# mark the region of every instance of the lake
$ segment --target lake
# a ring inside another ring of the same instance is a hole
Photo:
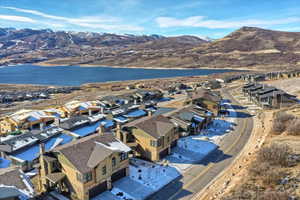
[[[165,78],[183,76],[192,76],[207,75],[215,73],[221,73],[235,71],[233,70],[211,69],[186,69],[182,70],[178,69],[153,69],[131,68],[121,68],[99,67],[90,67],[70,66],[48,67],[29,65],[19,65],[15,66],[0,67],[0,83],[13,84],[34,84],[47,85],[70,86],[78,86],[82,84],[88,83],[103,82],[114,81],[137,80],[142,79]]]

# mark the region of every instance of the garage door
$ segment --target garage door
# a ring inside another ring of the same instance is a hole
[[[102,183],[101,183],[98,185],[94,187],[89,190],[89,197],[92,198],[103,192],[107,190],[107,183],[106,181]]]
[[[176,140],[171,143],[171,147],[173,147],[177,146],[177,140]]]
[[[166,148],[166,149],[159,153],[159,155],[160,159],[161,159],[168,155],[168,148]]]
[[[114,173],[111,178],[112,180],[112,182],[119,180],[121,178],[125,177],[126,175],[126,168],[125,168],[123,169],[122,169]]]

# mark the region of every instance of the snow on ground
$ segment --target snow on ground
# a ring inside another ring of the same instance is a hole
[[[180,175],[179,171],[174,167],[166,166],[134,158],[130,161],[131,163],[129,169],[129,176],[121,179],[113,183],[113,188],[111,191],[107,191],[92,199],[94,200],[130,200],[128,199],[137,200],[142,200],[160,189],[175,179]]]
[[[190,167],[193,163],[198,163],[211,153],[215,151],[225,135],[232,130],[237,116],[237,114],[228,102],[224,102],[227,106],[229,113],[229,115],[223,119],[218,118],[213,121],[206,130],[201,131],[198,135],[183,137],[178,140],[178,145],[172,149],[171,155],[167,156],[161,163],[167,163],[168,166],[153,163],[138,159],[131,159],[130,169],[130,173],[129,177],[125,177],[113,183],[113,188],[111,191],[107,191],[92,199],[95,200],[141,200],[145,199],[150,195],[154,193],[175,179],[180,176],[180,174]]]
[[[223,139],[226,134],[230,133],[234,126],[237,115],[235,111],[229,103],[230,102],[223,102],[226,106],[229,113],[224,119],[217,118],[209,125],[207,129],[203,130],[197,135],[184,137],[179,139],[176,147],[172,149],[172,153],[165,158],[169,163],[169,165],[174,167],[178,169],[178,170],[182,172],[186,170],[190,167],[195,163],[198,163],[206,157],[211,153],[218,149],[218,146]]]
[[[234,121],[230,118],[231,119],[222,119],[218,118],[214,120],[213,120],[211,124],[209,125],[207,129],[202,130],[200,133],[201,134],[197,136],[197,139],[200,139],[209,141],[214,143],[215,144],[219,145],[221,141],[222,141],[224,136],[232,130],[233,130],[234,123],[230,121]]]

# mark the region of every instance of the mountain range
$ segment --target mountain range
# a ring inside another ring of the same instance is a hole
[[[49,29],[41,30],[5,28],[0,28],[0,65],[31,63],[37,63],[47,65],[99,65],[132,67],[193,68],[250,68],[257,69],[262,67],[266,69],[300,68],[300,33],[276,31],[252,27],[243,27],[220,39],[216,40],[204,39],[194,36],[183,35],[185,36],[168,37],[157,35],[121,35],[105,33],[54,31]]]

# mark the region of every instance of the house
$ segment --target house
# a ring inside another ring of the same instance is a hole
[[[212,113],[198,106],[197,106],[191,105],[193,106],[188,106],[184,108],[178,109],[172,112],[163,115],[169,117],[171,121],[179,127],[179,132],[182,132],[182,135],[186,135],[199,134],[201,130],[207,127],[208,125],[212,120]]]
[[[47,126],[51,125],[55,120],[55,116],[51,115],[48,115],[46,112],[42,111],[22,110],[19,111],[11,115],[4,117],[0,122],[0,133],[5,134],[19,130],[29,129],[31,130],[38,129],[42,130]]]
[[[158,100],[162,98],[163,97],[163,93],[161,91],[157,90],[144,90],[138,89],[135,93],[134,95],[136,99],[137,97],[138,102],[144,103],[148,101],[154,100]]]
[[[274,90],[267,93],[259,95],[257,98],[257,100],[258,104],[264,107],[275,108],[279,108],[293,105],[297,103],[296,97],[285,92],[281,90]]]
[[[201,88],[202,89],[199,89],[195,92],[191,94],[190,93],[190,97],[189,102],[190,100],[193,105],[196,105],[210,111],[215,115],[213,116],[217,116],[220,110],[220,106],[221,98],[219,94],[215,92]]]
[[[222,87],[221,82],[217,80],[209,80],[211,81],[207,81],[203,83],[203,87],[206,89],[218,89]]]
[[[28,171],[32,169],[37,160],[38,154],[39,153],[38,149],[39,143],[44,143],[47,150],[51,149],[57,146],[70,142],[74,138],[61,132],[64,131],[57,127],[51,127],[51,128],[41,131],[38,133],[27,132],[13,137],[2,137],[2,140],[0,142],[0,157],[10,160],[13,164],[21,167],[24,171]]]
[[[59,124],[59,128],[60,127],[66,130],[70,130],[80,127],[84,126],[90,123],[90,119],[86,116],[75,116],[70,118],[69,118],[60,122]]]
[[[90,116],[94,114],[98,113],[102,110],[100,106],[99,105],[98,106],[96,101],[90,101],[84,102],[76,101],[73,101],[66,103],[63,107],[59,108],[64,114],[64,117],[68,117],[78,115],[88,115]]]
[[[21,200],[28,199],[32,199],[35,195],[32,183],[31,184],[30,178],[23,173],[23,171],[15,167],[9,167],[11,168],[0,169],[0,199],[9,200],[14,200],[23,199]]]
[[[230,83],[234,81],[239,80],[241,79],[241,75],[231,75],[233,76],[228,76],[223,79],[223,82],[226,83]]]
[[[136,148],[135,148],[137,155],[148,160],[155,161],[160,160],[171,152],[171,147],[176,146],[179,136],[177,128],[173,122],[168,118],[161,115],[156,116],[149,116],[136,120],[125,125],[125,131],[121,134],[127,134],[126,138],[132,138],[136,143]]]
[[[264,81],[266,80],[267,76],[266,74],[244,74],[243,76],[242,74],[242,79],[249,82],[253,82]]]
[[[112,187],[113,182],[123,177],[128,176],[129,172],[129,164],[128,153],[132,150],[119,140],[114,137],[111,133],[105,133],[101,127],[98,133],[79,139],[70,143],[56,148],[50,152],[45,152],[43,145],[40,146],[40,167],[38,168],[39,174],[39,186],[42,191],[48,191],[55,189],[60,192],[64,192],[64,194],[68,194],[71,198],[75,198],[81,200],[87,200]]]
[[[245,96],[248,96],[250,100],[263,107],[268,108],[279,108],[283,106],[289,106],[294,104],[298,102],[297,101],[296,97],[285,92],[272,86],[270,86],[263,84],[251,83],[247,83],[249,84],[244,85],[242,90]]]

